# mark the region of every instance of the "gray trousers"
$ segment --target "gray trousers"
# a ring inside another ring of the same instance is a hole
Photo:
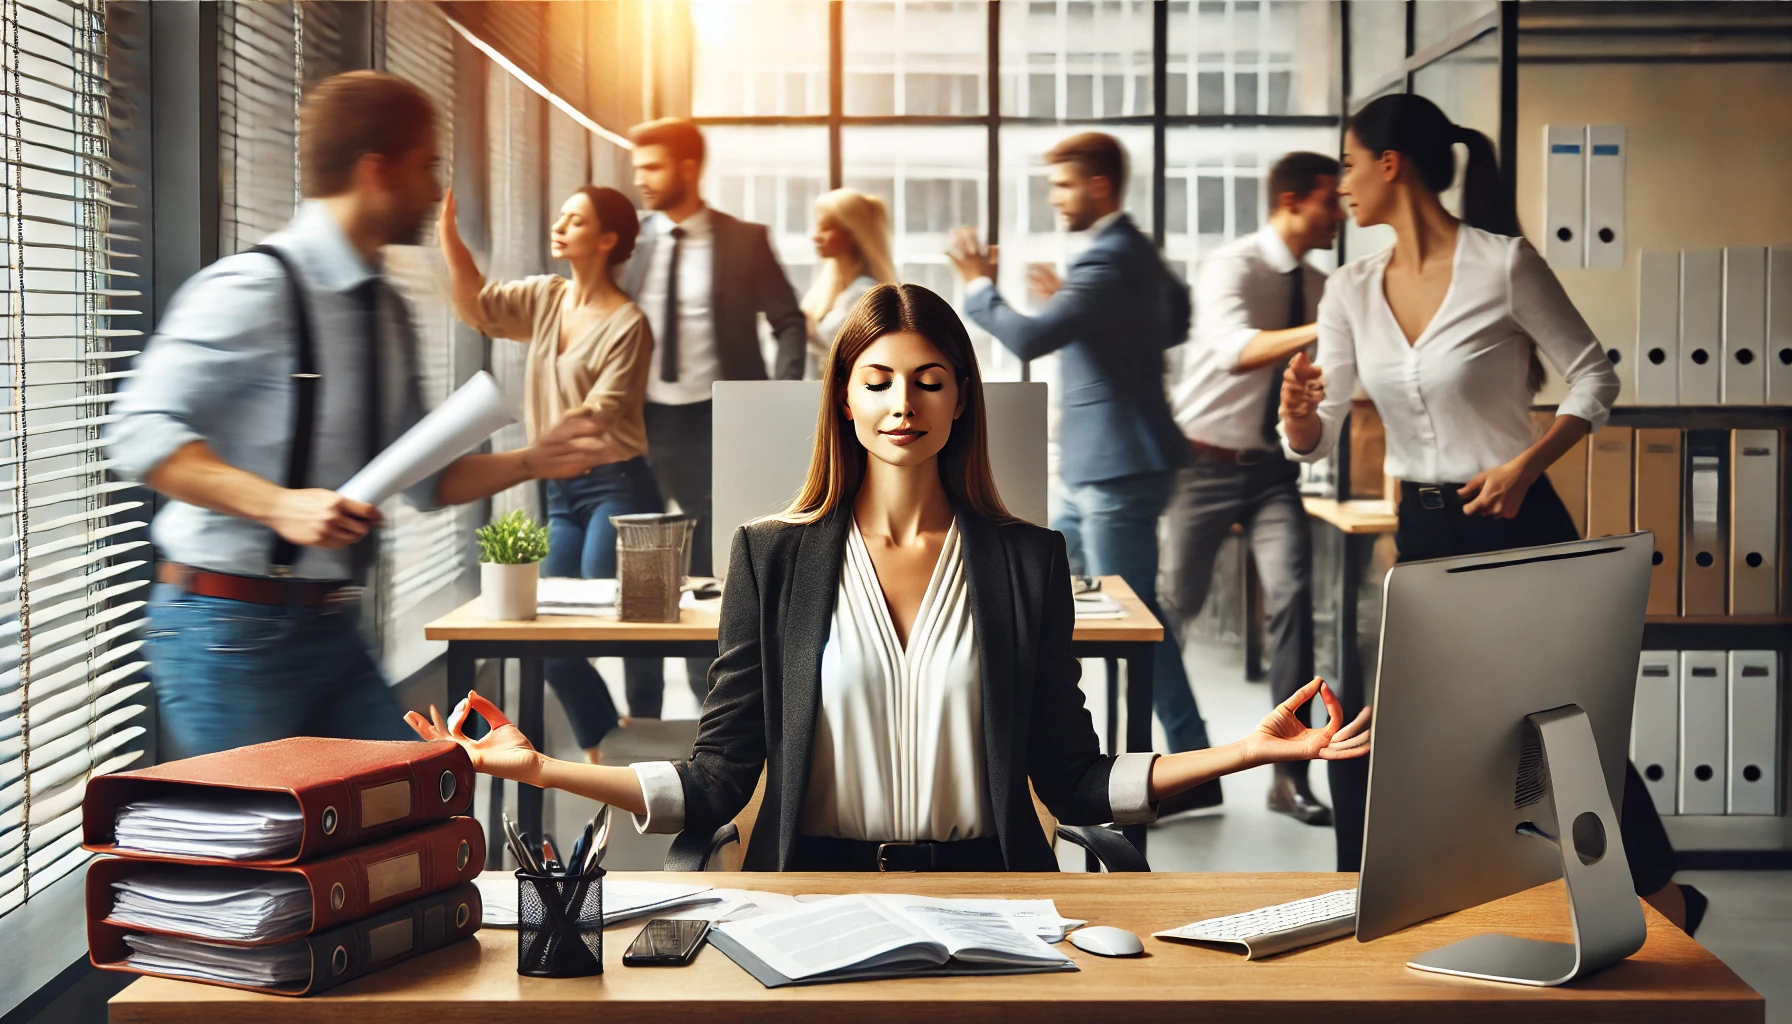
[[[1312,547],[1308,521],[1298,489],[1298,466],[1281,459],[1246,466],[1199,457],[1179,472],[1166,515],[1168,534],[1160,583],[1160,603],[1173,634],[1181,641],[1190,622],[1200,613],[1210,590],[1217,553],[1234,523],[1243,525],[1261,585],[1271,653],[1269,678],[1273,702],[1280,703],[1314,676],[1314,633],[1312,607]]]

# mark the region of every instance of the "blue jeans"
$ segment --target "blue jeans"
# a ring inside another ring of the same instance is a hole
[[[196,595],[172,585],[157,583],[152,590],[148,613],[147,652],[158,704],[163,761],[301,735],[367,739],[415,739],[360,631],[360,609],[355,605],[309,608],[270,606]]]
[[[645,458],[598,466],[580,477],[546,482],[550,551],[541,568],[544,576],[612,579],[617,576],[616,532],[608,518],[614,515],[659,512],[663,506],[657,484]],[[544,674],[566,711],[576,742],[584,749],[595,748],[618,723],[618,716],[604,681],[587,659],[545,659]],[[651,693],[654,699],[653,713],[643,717],[658,717],[658,696],[663,686],[663,661],[651,658],[625,659],[625,681],[632,711],[636,714],[636,693]]]
[[[1135,475],[1083,485],[1066,485],[1051,526],[1066,536],[1072,574],[1120,575],[1160,622],[1167,621],[1156,600],[1159,559],[1157,525],[1171,498],[1175,477],[1174,471]],[[1173,753],[1205,748],[1210,745],[1183,663],[1180,646],[1168,628],[1154,658],[1153,700],[1155,713],[1165,729]]]

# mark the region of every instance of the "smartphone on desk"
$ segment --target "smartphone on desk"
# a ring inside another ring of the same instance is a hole
[[[689,963],[704,941],[711,923],[703,920],[663,919],[649,920],[624,953],[623,962],[624,966],[682,966]]]

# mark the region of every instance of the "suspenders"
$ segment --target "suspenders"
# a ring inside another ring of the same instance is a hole
[[[314,440],[317,398],[320,375],[317,369],[314,342],[305,291],[296,269],[284,254],[274,247],[262,243],[247,251],[268,255],[280,263],[290,282],[295,314],[295,353],[293,421],[284,485],[291,490],[303,487],[310,473]],[[271,576],[289,577],[298,556],[298,546],[276,534],[271,559]]]

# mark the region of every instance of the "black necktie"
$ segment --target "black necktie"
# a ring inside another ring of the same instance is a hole
[[[1264,411],[1262,423],[1262,436],[1266,444],[1272,448],[1280,448],[1280,441],[1277,432],[1280,390],[1289,360],[1285,360],[1276,366],[1271,378],[1268,398]],[[1304,326],[1307,322],[1307,308],[1304,293],[1304,276],[1302,267],[1298,266],[1286,275],[1288,282],[1288,300],[1285,326],[1289,328]]]
[[[680,259],[683,239],[686,233],[682,227],[673,227],[670,232],[673,242],[668,269],[665,310],[662,327],[662,336],[659,340],[660,348],[660,379],[664,382],[674,382],[678,381],[679,275]]]
[[[354,289],[353,295],[362,315],[365,347],[363,376],[364,380],[363,408],[366,461],[371,462],[383,449],[383,424],[382,407],[384,399],[382,338],[380,315],[382,282],[378,277],[373,277]],[[351,576],[357,584],[365,584],[372,578],[377,561],[378,531],[371,532],[351,549]]]
[[[355,289],[355,297],[362,314],[365,334],[364,397],[364,414],[366,457],[369,462],[383,450],[381,409],[384,397],[380,313],[379,278],[370,278]]]

